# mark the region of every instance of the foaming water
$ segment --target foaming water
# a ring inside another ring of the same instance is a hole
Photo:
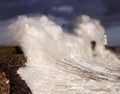
[[[50,20],[45,16],[29,17],[23,16],[18,17],[18,19],[13,19],[1,25],[0,28],[1,35],[0,36],[0,44],[3,45],[20,45],[27,59],[26,67],[18,69],[18,73],[22,78],[22,79],[26,81],[27,84],[30,88],[33,94],[120,94],[120,62],[116,55],[109,51],[104,48],[104,30],[98,21],[92,19],[87,16],[78,17],[77,21],[75,25],[76,27],[74,30],[74,34],[69,34],[64,32],[61,27],[54,22]]]

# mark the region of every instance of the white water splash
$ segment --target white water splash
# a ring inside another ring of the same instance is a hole
[[[22,78],[22,79],[26,81],[27,84],[30,88],[33,94],[120,94],[120,62],[116,55],[109,51],[104,48],[104,30],[100,24],[99,23],[99,22],[89,18],[88,16],[84,16],[77,19],[76,27],[74,30],[74,34],[68,34],[64,32],[63,31],[61,27],[50,20],[46,16],[32,17],[30,17],[22,16],[17,19],[6,22],[0,26],[0,33],[1,31],[0,40],[0,44],[3,45],[7,44],[8,45],[20,45],[27,59],[26,67],[22,68],[19,69],[18,72]],[[93,40],[96,44],[94,49],[92,49],[91,43]]]

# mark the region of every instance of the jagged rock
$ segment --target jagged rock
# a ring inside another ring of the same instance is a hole
[[[26,59],[24,55],[19,47],[8,47],[0,46],[0,94],[31,94],[31,92],[29,88],[25,82],[25,81],[21,79],[19,75],[17,73],[18,68],[21,67],[25,67],[25,65]]]
[[[10,84],[9,83],[9,79],[6,78],[6,76],[5,72],[1,71],[0,72],[0,94],[9,94]]]

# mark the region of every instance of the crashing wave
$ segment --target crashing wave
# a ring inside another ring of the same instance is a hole
[[[33,94],[120,94],[120,62],[116,55],[109,51],[104,48],[104,30],[102,26],[101,26],[99,22],[84,15],[83,17],[78,17],[77,21],[75,25],[74,34],[70,34],[63,31],[61,27],[47,17],[45,16],[35,16],[33,17],[21,16],[16,19],[13,19],[6,22],[2,22],[0,28],[0,45],[17,45],[21,47],[27,59],[26,67],[18,69],[18,73],[27,84],[30,88]]]

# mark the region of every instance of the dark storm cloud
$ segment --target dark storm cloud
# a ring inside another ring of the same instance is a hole
[[[7,19],[18,15],[27,14],[41,13],[44,14],[51,14],[55,16],[59,16],[67,18],[69,17],[70,19],[80,14],[86,14],[92,16],[99,16],[103,15],[106,11],[106,6],[100,1],[102,0],[75,0],[77,1],[73,0],[5,0],[7,1],[4,0],[0,1],[0,20],[5,19]],[[70,16],[69,14],[56,11],[52,10],[54,6],[55,7],[60,7],[62,6],[70,6],[74,8],[74,10],[72,14]]]

